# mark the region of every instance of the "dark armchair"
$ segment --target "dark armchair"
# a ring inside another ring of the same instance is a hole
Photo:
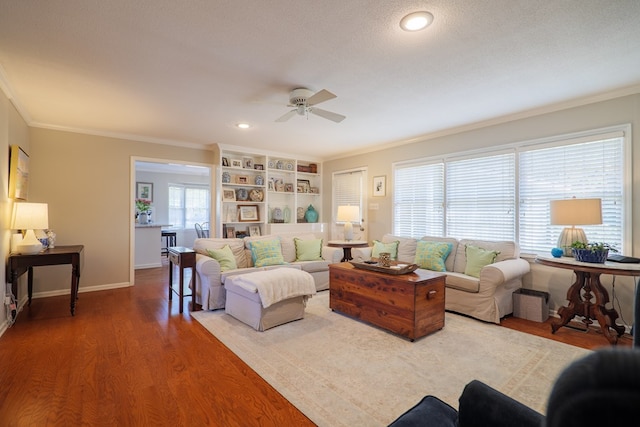
[[[466,385],[459,399],[459,411],[434,396],[426,396],[416,405],[389,425],[395,427],[418,426],[441,427],[536,427],[547,426],[551,427],[634,426],[640,425],[640,350],[614,348],[597,351],[569,365],[559,376],[549,397],[546,417],[485,384],[475,380]]]

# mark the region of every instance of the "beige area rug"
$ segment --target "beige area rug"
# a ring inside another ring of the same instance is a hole
[[[211,312],[195,312],[191,315],[236,354],[294,405],[319,426],[385,426],[428,394],[435,395],[457,408],[458,398],[466,384],[473,379],[480,380],[544,414],[548,395],[560,369],[590,351],[446,312],[445,329],[413,342],[329,310],[329,291],[323,291],[308,301],[305,318],[262,332],[256,331],[220,310]]]

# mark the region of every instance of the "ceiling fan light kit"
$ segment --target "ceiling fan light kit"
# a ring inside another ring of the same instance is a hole
[[[288,106],[294,108],[276,120],[276,122],[285,122],[295,115],[306,116],[310,113],[338,123],[345,119],[345,116],[315,107],[319,103],[327,101],[337,97],[334,94],[324,89],[314,93],[310,90],[305,88],[298,88],[291,91]]]
[[[400,26],[403,30],[411,32],[419,31],[429,26],[433,22],[434,16],[430,12],[422,11],[414,12],[404,16],[400,22]]]

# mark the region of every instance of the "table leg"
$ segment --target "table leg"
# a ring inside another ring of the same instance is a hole
[[[183,313],[184,290],[184,269],[181,265],[179,275],[179,313]]]
[[[78,298],[79,286],[79,266],[74,264],[72,266],[72,272],[70,302],[70,311],[72,316],[76,315],[75,314],[75,310],[76,302]]]
[[[352,260],[351,248],[349,247],[344,247],[343,250],[343,260],[342,258],[341,262],[346,262]]]
[[[576,271],[576,280],[569,289],[567,294],[568,306],[561,307],[558,311],[560,318],[551,322],[552,333],[555,333],[560,327],[564,326],[572,319],[576,316],[580,316],[585,317],[583,321],[587,326],[592,323],[592,319],[598,320],[603,333],[609,342],[613,345],[617,344],[618,337],[624,333],[624,326],[615,324],[615,320],[619,317],[615,309],[607,309],[606,305],[609,301],[608,293],[601,283],[599,278],[601,274]],[[592,304],[591,300],[595,295],[596,302]],[[616,334],[612,334],[612,329]]]
[[[172,296],[173,292],[172,291],[173,277],[173,273],[174,265],[170,259],[169,264],[169,289],[168,287],[169,294],[168,296],[170,301],[172,300]]]
[[[32,299],[33,283],[33,267],[29,267],[28,270],[28,304],[30,307]],[[17,299],[17,294],[16,297]]]

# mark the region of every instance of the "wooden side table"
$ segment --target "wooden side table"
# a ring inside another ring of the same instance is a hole
[[[343,257],[341,260],[341,262],[349,261],[353,259],[352,257],[351,250],[352,248],[363,247],[367,247],[368,243],[365,241],[341,240],[331,240],[333,241],[328,241],[327,245],[330,247],[338,247],[343,248]]]
[[[583,322],[587,327],[592,323],[592,319],[597,319],[602,329],[603,334],[612,345],[616,345],[619,336],[623,335],[625,327],[616,323],[618,314],[614,307],[608,308],[609,296],[607,291],[600,282],[600,274],[606,274],[624,276],[640,276],[640,264],[623,264],[607,262],[603,264],[579,262],[570,257],[552,258],[544,256],[538,256],[535,261],[540,264],[557,268],[574,270],[576,280],[570,287],[567,294],[568,305],[558,308],[559,319],[555,319],[552,323],[552,334],[576,316],[580,316],[584,318]],[[640,321],[640,307],[637,302],[640,297],[640,286],[636,291],[636,299],[634,303],[634,338],[633,343],[634,347],[639,347],[637,328]]]
[[[177,246],[177,247],[168,247],[169,269],[169,300],[172,300],[173,291],[177,293],[179,297],[179,312],[183,314],[183,305],[184,297],[192,296],[192,305],[195,305],[195,291],[187,295],[184,294],[184,268],[191,268],[193,284],[193,289],[195,289],[196,279],[196,253],[194,250],[185,247]],[[179,266],[179,288],[177,292],[173,286],[173,266]]]

